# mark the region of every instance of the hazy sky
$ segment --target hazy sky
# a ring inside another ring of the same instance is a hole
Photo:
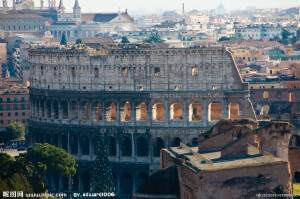
[[[138,11],[144,10],[148,12],[152,12],[156,10],[182,10],[182,3],[185,3],[185,7],[187,11],[189,10],[196,9],[198,10],[211,9],[215,8],[222,2],[226,8],[230,10],[243,9],[248,6],[255,6],[258,8],[287,8],[291,7],[300,6],[300,0],[78,0],[83,12],[117,12],[119,8],[123,11],[127,8],[129,13],[132,11]],[[75,0],[63,0],[65,6],[68,12],[72,10]],[[40,0],[35,0],[36,7],[40,5]],[[47,5],[48,0],[44,0],[46,5]],[[58,5],[59,1],[60,0],[56,0]]]

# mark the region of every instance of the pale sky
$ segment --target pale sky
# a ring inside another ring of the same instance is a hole
[[[249,6],[255,6],[258,8],[286,8],[300,6],[300,0],[79,0],[79,3],[84,13],[91,12],[117,12],[120,8],[122,12],[127,8],[129,13],[132,12],[145,10],[147,12],[153,12],[159,10],[182,10],[182,4],[185,3],[186,12],[187,11],[195,9],[197,10],[214,9],[222,2],[227,9],[231,10],[244,9]],[[74,4],[75,0],[63,0],[65,6],[67,10],[67,12],[71,12]],[[37,7],[40,5],[40,0],[34,0]],[[48,5],[48,0],[44,0],[46,5]],[[59,4],[59,0],[57,0],[57,5]]]

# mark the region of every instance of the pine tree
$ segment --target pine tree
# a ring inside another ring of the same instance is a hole
[[[59,44],[63,45],[67,45],[67,39],[65,34],[64,32],[61,39],[61,43]]]
[[[93,182],[94,192],[97,193],[105,193],[103,192],[110,193],[115,193],[115,189],[113,181],[112,170],[108,157],[108,149],[107,145],[105,141],[105,136],[101,133],[98,138],[97,143],[97,154],[96,159],[94,163],[94,177]]]
[[[126,36],[123,36],[122,39],[121,43],[130,43],[130,42]]]

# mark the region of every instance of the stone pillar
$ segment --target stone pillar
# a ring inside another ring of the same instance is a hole
[[[70,99],[67,101],[68,105],[68,120],[71,121],[72,119],[71,107],[71,103]]]
[[[147,107],[147,121],[151,124],[153,119],[152,110],[153,112],[152,108],[152,104],[150,100],[149,99],[146,103]]]
[[[229,107],[228,100],[227,99],[223,99],[222,106],[222,119],[224,119],[229,118]]]
[[[165,114],[164,119],[165,124],[168,124],[169,127],[170,123],[170,106],[167,98],[165,98],[164,101],[164,116]]]
[[[56,100],[58,101],[58,119],[60,120],[63,118],[62,113],[63,115],[62,111],[63,113],[62,109],[61,100],[60,99]]]
[[[39,105],[38,103],[39,109],[39,114],[38,112],[39,118],[42,118],[42,113],[41,100],[39,100]]]
[[[70,132],[68,132],[67,137],[68,142],[67,145],[67,152],[70,153],[71,153],[70,142]]]
[[[136,157],[135,153],[136,155],[135,146],[135,141],[134,137],[134,133],[133,131],[131,135],[132,143],[132,158],[135,158]]]
[[[89,152],[91,153],[89,153],[91,160],[92,160],[94,152],[93,148],[94,149],[93,145],[94,147],[93,143],[94,144],[91,134],[90,136],[89,134],[88,138],[90,143],[89,148]]]
[[[80,102],[81,101],[77,100],[77,111],[78,117],[77,115],[78,118],[77,119],[79,124],[81,120],[81,111]]]
[[[94,115],[93,112],[92,102],[91,101],[87,102],[89,103],[89,115],[90,119],[89,117],[91,123],[92,123]]]
[[[103,102],[101,103],[102,107],[101,105],[102,111],[102,119],[101,124],[105,124],[106,122],[106,111],[105,102]]]
[[[131,107],[131,120],[134,124],[135,126],[136,124],[136,106],[135,102],[132,102]]]
[[[54,110],[53,101],[52,98],[50,102],[51,106],[51,119],[54,119]]]
[[[117,123],[120,124],[120,119],[121,121],[120,117],[121,119],[120,112],[120,102],[117,102],[116,106],[117,118]]]
[[[208,124],[209,118],[209,114],[208,116],[209,111],[208,108],[209,110],[209,105],[206,99],[204,99],[202,106],[202,122],[204,126],[207,126]]]
[[[115,134],[116,144],[116,156],[120,161],[120,149],[119,144],[120,146],[119,137],[119,136]]]
[[[189,116],[189,111],[188,113],[189,109],[189,108],[187,104],[187,100],[188,99],[184,98],[184,101],[182,105],[183,111],[183,118],[184,126],[188,126]]]
[[[78,135],[77,139],[78,149],[78,155],[81,156],[82,155],[81,144],[81,134],[77,132],[76,131],[76,135]]]
[[[49,119],[47,117],[48,113],[47,106],[47,100],[48,99],[44,98],[44,113],[45,117],[43,118]]]

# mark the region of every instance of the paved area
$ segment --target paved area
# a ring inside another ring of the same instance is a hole
[[[4,151],[3,152],[8,154],[12,156],[13,157],[17,156],[21,153],[25,153],[27,151],[17,151],[17,149],[7,149]]]

